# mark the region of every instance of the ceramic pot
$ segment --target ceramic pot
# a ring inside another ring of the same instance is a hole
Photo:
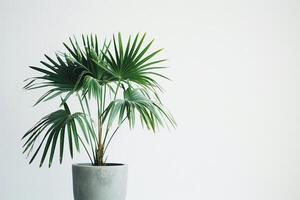
[[[127,183],[127,179],[128,169],[127,165],[123,164],[114,164],[112,163],[105,166],[94,166],[90,164],[72,164],[73,186],[73,190],[74,200],[126,200]]]

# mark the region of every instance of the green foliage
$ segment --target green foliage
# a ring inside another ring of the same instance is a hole
[[[141,48],[145,38],[146,34],[144,34],[139,40],[139,34],[136,35],[133,42],[131,42],[131,37],[128,39],[125,50],[123,47],[121,35],[119,32],[118,37],[118,43],[113,36],[113,47],[114,55],[109,48],[107,54],[102,54],[107,64],[105,68],[115,77],[114,81],[124,81],[122,82],[130,81],[134,82],[144,87],[159,87],[159,84],[151,76],[159,76],[165,78],[166,77],[154,71],[164,67],[153,67],[153,65],[162,62],[166,60],[155,60],[150,62],[148,61],[162,50],[162,48],[147,55],[146,54],[153,42],[153,40],[150,42],[142,49]]]
[[[146,125],[147,128],[152,130],[155,132],[156,128],[160,126],[164,126],[164,121],[161,119],[165,118],[174,126],[176,125],[175,121],[171,115],[163,108],[163,106],[147,97],[142,93],[140,89],[129,88],[124,91],[124,97],[121,99],[117,99],[111,102],[104,113],[103,119],[106,120],[108,117],[108,127],[110,127],[117,117],[118,119],[118,124],[122,124],[121,123],[125,115],[128,120],[131,127],[135,124],[135,113],[138,112],[140,116],[140,120],[143,125]]]
[[[176,125],[175,120],[162,104],[156,92],[162,89],[155,78],[169,79],[158,71],[165,68],[157,65],[162,63],[165,59],[153,59],[162,49],[148,53],[153,40],[144,45],[146,33],[140,37],[138,33],[132,40],[130,35],[126,43],[122,41],[120,32],[117,37],[113,36],[112,42],[104,42],[100,49],[97,35],[82,36],[82,45],[74,38],[69,38],[69,44],[63,43],[66,49],[66,53],[56,53],[56,60],[45,55],[47,61],[41,61],[42,67],[29,66],[42,75],[30,78],[24,88],[28,90],[43,88],[48,90],[37,100],[36,104],[61,96],[63,109],[58,110],[44,117],[22,137],[25,141],[23,146],[28,155],[35,149],[34,153],[30,159],[30,163],[35,159],[39,151],[44,148],[40,163],[41,167],[49,151],[49,168],[52,163],[56,146],[59,140],[59,159],[62,163],[65,141],[67,137],[71,158],[74,152],[73,147],[78,151],[82,145],[93,164],[104,164],[103,158],[105,151],[116,132],[124,121],[128,120],[130,127],[134,127],[136,115],[140,118],[141,123],[148,129],[155,131],[161,126]],[[66,101],[76,93],[82,112],[71,113]],[[92,119],[90,110],[91,99],[95,99],[97,104],[97,132],[95,123]],[[102,131],[106,125],[105,136],[102,138]],[[34,145],[42,138],[36,149]],[[116,126],[115,131],[111,132],[112,126]]]
[[[76,123],[80,124],[81,131],[83,132],[86,139],[88,141],[86,133],[85,122],[85,114],[78,112],[71,114],[68,105],[64,102],[64,109],[61,109],[49,114],[44,117],[32,128],[24,135],[22,139],[27,139],[23,146],[25,148],[24,152],[28,151],[29,154],[32,150],[37,140],[45,130],[42,141],[41,141],[31,159],[30,163],[33,161],[44,143],[46,142],[40,164],[41,167],[49,150],[50,152],[49,163],[49,167],[51,166],[57,142],[59,139],[60,149],[59,158],[61,163],[63,159],[64,145],[64,141],[67,134],[68,137],[70,154],[73,158],[73,145],[75,145],[77,151],[79,151],[79,140],[80,138],[77,132]]]

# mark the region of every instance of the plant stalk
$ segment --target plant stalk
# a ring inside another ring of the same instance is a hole
[[[108,142],[105,147],[103,152],[103,156],[105,154],[108,147],[111,141],[118,130],[122,124],[126,119],[128,117],[125,117],[117,127],[112,134],[108,141]],[[105,141],[103,143],[103,147],[105,144],[104,143]]]
[[[104,150],[105,140],[107,136],[109,129],[109,127],[107,127],[107,128],[103,142],[102,144],[103,130],[103,126],[101,118],[103,113],[105,112],[105,110],[100,114],[98,111],[98,139],[97,156],[97,160],[96,164],[99,165],[104,165]],[[117,85],[115,94],[114,95],[114,100],[116,99],[117,95],[120,85],[120,80]],[[112,134],[114,135],[116,131]],[[98,108],[99,110],[99,106],[98,104]],[[97,103],[99,104],[98,101]]]
[[[97,155],[97,165],[101,165],[105,164],[103,162],[103,152],[102,137],[102,129],[103,131],[101,119],[99,117],[98,122],[98,147],[97,152],[98,150]]]

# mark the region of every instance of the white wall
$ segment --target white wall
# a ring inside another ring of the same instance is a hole
[[[169,57],[167,74],[174,79],[172,83],[164,82],[166,103],[178,121],[178,128],[170,133],[164,129],[157,135],[152,135],[139,128],[132,132],[125,128],[121,130],[110,152],[112,162],[127,162],[130,167],[128,194],[128,200],[180,199],[211,200],[300,200],[300,133],[300,84],[300,11],[300,2],[296,0],[250,0],[246,1],[230,0],[195,1],[155,0],[148,1],[138,0],[67,1],[63,0],[33,1],[1,0],[0,5],[0,112],[0,128],[1,132],[0,147],[0,199],[61,200],[72,199],[71,163],[88,161],[84,154],[77,155],[73,162],[68,157],[62,166],[56,162],[50,170],[46,167],[39,169],[36,164],[29,166],[21,152],[21,137],[41,116],[57,108],[56,102],[48,103],[32,109],[33,102],[41,92],[25,92],[21,89],[24,79],[35,74],[26,66],[37,65],[45,53],[52,55],[55,50],[63,50],[61,43],[74,34],[78,36],[82,33],[97,33],[103,37],[119,31],[125,34],[148,31],[150,37],[156,37],[155,46],[166,48],[162,56]]]

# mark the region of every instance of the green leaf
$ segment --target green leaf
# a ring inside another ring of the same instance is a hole
[[[59,162],[62,163],[64,150],[64,145],[65,131],[65,126],[67,125],[63,125],[61,130],[60,133],[60,153]]]
[[[68,135],[69,143],[69,149],[71,157],[72,159],[73,157],[73,143],[72,134],[71,125],[69,124],[67,124]]]
[[[35,159],[38,153],[41,149],[45,141],[43,153],[40,162],[40,166],[42,166],[44,162],[48,152],[50,151],[49,162],[49,167],[51,167],[57,143],[58,138],[60,138],[60,144],[59,142],[60,149],[59,158],[60,164],[63,160],[64,142],[66,131],[68,132],[68,138],[69,146],[71,157],[73,157],[73,139],[75,144],[76,149],[79,151],[79,133],[76,128],[76,122],[80,122],[81,126],[87,126],[85,121],[83,120],[85,115],[82,113],[78,113],[71,114],[69,107],[67,103],[63,103],[65,109],[61,109],[47,115],[40,120],[35,126],[25,133],[21,140],[26,140],[24,146],[23,144],[24,151],[23,153],[27,152],[30,153],[33,147],[34,143],[38,142],[40,137],[43,135],[43,138],[35,152],[31,158],[30,163]],[[86,132],[82,134],[87,134]]]
[[[134,126],[135,120],[135,109],[139,113],[142,124],[148,128],[155,132],[159,126],[163,126],[167,123],[172,123],[170,124],[175,125],[172,119],[170,114],[165,111],[162,106],[157,103],[153,101],[147,96],[143,94],[142,90],[138,89],[129,88],[124,91],[124,99],[117,99],[111,102],[104,113],[103,120],[106,120],[109,115],[108,122],[108,127],[111,127],[118,114],[118,123],[120,124],[126,111],[126,117],[128,118],[130,127]],[[166,117],[167,121],[162,120]]]

